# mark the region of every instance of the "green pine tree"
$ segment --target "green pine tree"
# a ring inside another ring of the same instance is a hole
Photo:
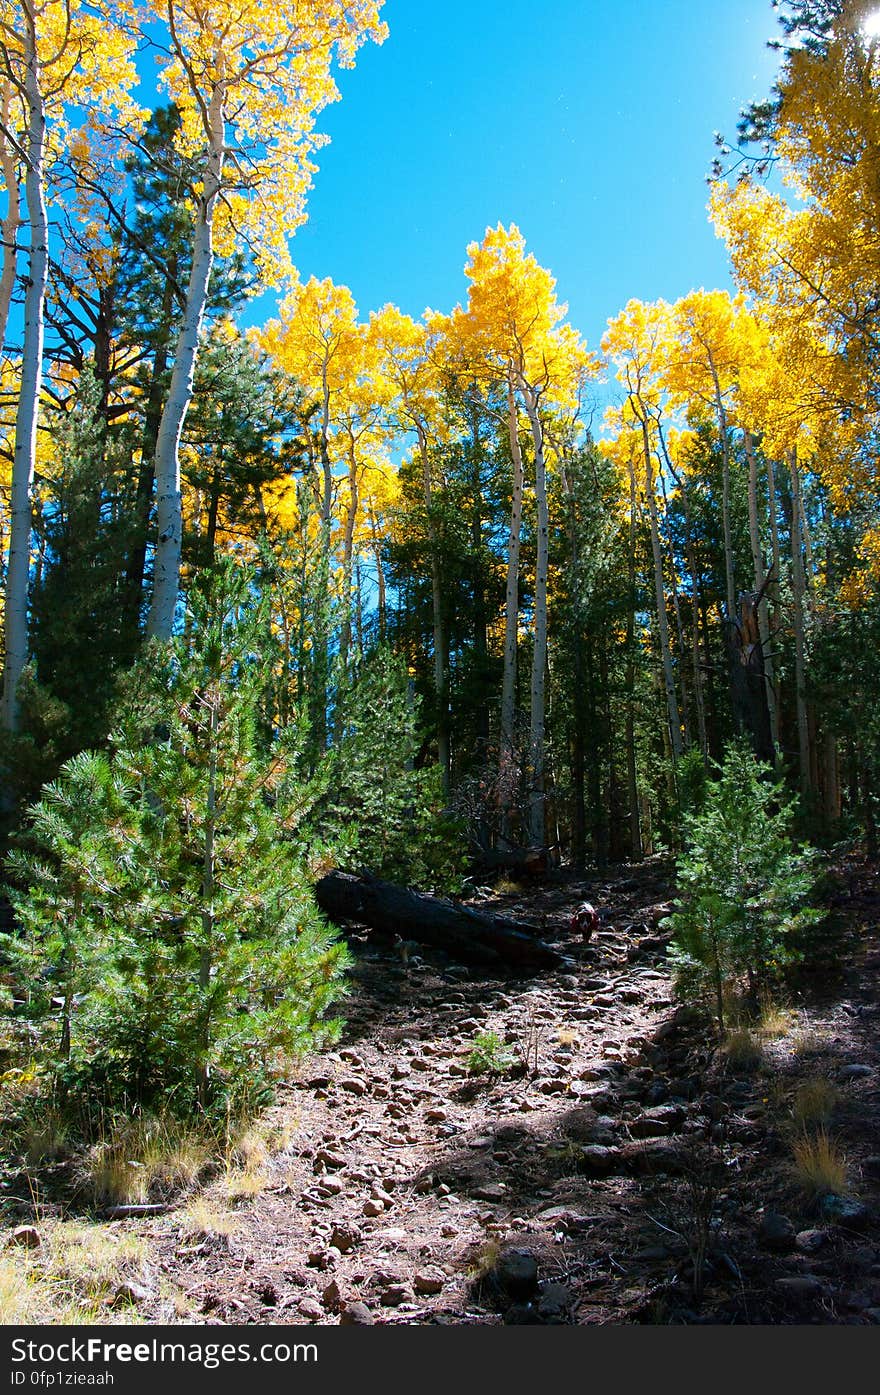
[[[256,737],[263,619],[252,600],[248,578],[227,563],[192,592],[192,647],[151,648],[127,685],[108,757],[76,757],[30,815],[27,848],[13,857],[13,902],[26,931],[26,953],[9,943],[28,988],[27,1014],[38,1027],[51,1070],[66,1080],[100,1085],[106,1101],[168,1104],[178,1112],[225,1109],[232,1097],[256,1099],[287,1061],[333,1036],[338,1025],[326,1015],[340,994],[346,951],[322,920],[311,897],[310,858],[317,853],[306,824],[315,793],[289,777],[297,756],[278,738],[266,748]]]
[[[743,741],[729,743],[718,778],[707,783],[701,807],[684,819],[685,849],[677,861],[678,897],[666,923],[676,932],[675,959],[680,989],[686,992],[711,992],[720,1027],[724,1027],[726,992],[740,981],[747,981],[752,997],[761,998],[777,970],[796,956],[795,932],[818,919],[820,913],[806,904],[815,881],[815,855],[811,849],[797,846],[793,838],[794,805],[786,798],[781,784],[772,780],[770,768],[759,764]]]
[[[462,835],[458,820],[443,810],[440,772],[436,766],[418,767],[420,713],[405,662],[380,645],[366,660],[352,683],[340,695],[337,717],[338,743],[330,754],[332,772],[322,822],[335,843],[343,832],[350,838],[348,857],[350,864],[382,877],[453,889],[460,882],[463,870]]]

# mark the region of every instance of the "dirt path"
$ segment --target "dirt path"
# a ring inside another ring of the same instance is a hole
[[[147,1223],[119,1222],[121,1231],[137,1226],[149,1248],[135,1290],[141,1320],[280,1323],[877,1322],[880,1318],[878,1003],[877,900],[870,877],[852,880],[838,915],[861,929],[847,973],[822,1003],[811,990],[762,1042],[760,1061],[722,1061],[704,1024],[674,1006],[657,923],[667,911],[663,868],[647,864],[611,882],[567,883],[488,903],[542,921],[546,937],[568,956],[566,969],[529,979],[479,977],[426,952],[404,965],[392,949],[360,940],[344,1039],[286,1086],[268,1119],[284,1146],[236,1177],[220,1177],[193,1206]],[[804,1083],[821,1077],[833,1094],[833,1135],[848,1153],[846,1196],[818,1211],[794,1180],[792,1105]],[[519,1074],[473,1076],[466,1065],[476,1035],[497,1032],[521,1064]],[[571,910],[586,895],[604,910],[605,926],[587,946],[568,929]]]

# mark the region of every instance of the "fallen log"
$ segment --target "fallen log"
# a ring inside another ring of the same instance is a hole
[[[558,849],[549,847],[533,847],[529,848],[512,847],[505,849],[480,850],[474,855],[473,864],[476,875],[490,875],[505,871],[534,880],[543,879],[558,863]]]
[[[365,925],[374,930],[438,948],[463,961],[490,964],[505,963],[524,969],[557,968],[565,963],[564,958],[539,939],[537,927],[501,916],[485,914],[445,899],[421,893],[365,875],[357,876],[336,870],[323,877],[314,888],[318,906],[334,923],[351,922]]]

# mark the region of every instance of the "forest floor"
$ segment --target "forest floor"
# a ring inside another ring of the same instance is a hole
[[[827,964],[792,986],[787,1004],[722,1052],[707,1018],[674,1004],[660,921],[669,910],[670,867],[652,862],[581,881],[559,874],[543,885],[481,898],[478,906],[535,922],[568,962],[560,970],[524,978],[464,969],[437,953],[419,950],[404,964],[394,946],[352,932],[355,961],[342,1040],[287,1082],[251,1141],[250,1154],[163,1213],[101,1222],[70,1214],[37,1194],[17,1212],[7,1203],[7,1247],[31,1283],[30,1321],[77,1321],[77,1287],[92,1294],[90,1321],[238,1324],[765,1323],[880,1323],[880,899],[875,870],[855,862],[835,869]],[[505,1073],[471,1073],[468,1064],[476,1036],[496,1032],[514,1061]],[[794,1149],[806,1137],[829,1147],[812,1198]],[[570,930],[571,911],[585,897],[602,910],[604,927],[586,944]],[[64,1251],[72,1306],[47,1311],[40,1296]],[[13,1246],[12,1226],[33,1229]]]

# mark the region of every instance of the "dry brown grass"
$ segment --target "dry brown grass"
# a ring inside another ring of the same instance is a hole
[[[845,1156],[823,1128],[815,1132],[806,1132],[795,1141],[793,1148],[793,1170],[797,1181],[811,1200],[827,1193],[844,1194],[847,1186],[847,1164]]]
[[[735,1027],[727,1032],[721,1046],[721,1050],[728,1063],[736,1069],[747,1069],[755,1067],[761,1062],[762,1057],[761,1046],[752,1031],[745,1027]]]
[[[211,1160],[214,1149],[213,1141],[196,1127],[167,1117],[148,1117],[132,1121],[110,1133],[109,1137],[94,1145],[80,1162],[80,1179],[96,1204],[126,1205],[168,1200],[195,1185]]]
[[[69,1152],[69,1124],[59,1110],[49,1107],[25,1119],[22,1127],[20,1145],[25,1163],[28,1167],[35,1167],[44,1163],[57,1161]]]
[[[832,1081],[824,1077],[818,1076],[802,1082],[796,1090],[791,1107],[792,1121],[800,1132],[817,1125],[826,1128],[830,1123],[839,1100],[839,1091]]]
[[[797,1056],[801,1057],[819,1054],[825,1047],[827,1038],[826,1033],[814,1026],[804,1025],[797,1029],[792,1036],[792,1049]]]
[[[227,1166],[259,1167],[265,1164],[272,1155],[288,1151],[296,1132],[296,1124],[287,1120],[275,1121],[257,1119],[246,1123],[238,1131],[230,1133],[225,1150]]]
[[[769,1041],[787,1036],[795,1029],[797,1022],[797,1017],[792,1009],[780,1004],[768,1003],[762,1008],[758,1031],[762,1040]]]
[[[226,1194],[231,1202],[238,1202],[250,1200],[262,1193],[269,1184],[269,1179],[263,1168],[249,1167],[232,1169],[227,1174],[225,1181]]]
[[[0,1256],[0,1325],[32,1325],[40,1320],[40,1296],[35,1283],[29,1274],[30,1266],[21,1253],[3,1252]]]
[[[516,895],[521,894],[524,890],[523,885],[518,881],[508,878],[502,878],[494,884],[493,890],[496,895]]]
[[[145,1243],[136,1236],[111,1232],[107,1227],[61,1222],[40,1225],[43,1240],[40,1248],[30,1251],[8,1249],[0,1253],[0,1324],[92,1324],[98,1322],[138,1322],[137,1312],[124,1297],[125,1280],[138,1278],[146,1251]]]
[[[190,1298],[181,1288],[165,1281],[160,1284],[159,1292],[161,1300],[164,1306],[173,1310],[175,1317],[184,1322],[198,1322],[201,1309],[195,1306]]]
[[[497,1265],[502,1249],[501,1243],[497,1239],[491,1238],[476,1247],[470,1256],[466,1271],[469,1278],[478,1282],[486,1277]]]
[[[203,1195],[195,1197],[180,1217],[183,1236],[194,1238],[212,1238],[216,1237],[229,1238],[237,1231],[240,1222],[237,1217],[211,1200],[208,1196]]]

